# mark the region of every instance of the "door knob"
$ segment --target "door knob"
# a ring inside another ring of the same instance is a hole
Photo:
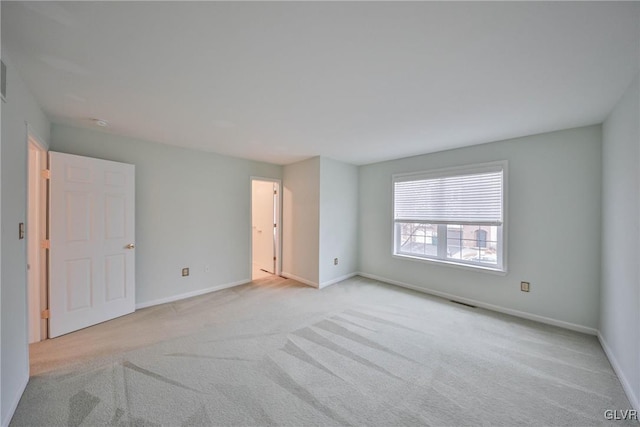
[[[135,248],[135,244],[133,243],[129,243],[131,244],[127,244],[125,247],[125,249],[133,249]]]

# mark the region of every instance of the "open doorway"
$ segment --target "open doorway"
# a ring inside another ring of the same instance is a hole
[[[252,280],[259,279],[280,274],[279,260],[280,242],[280,223],[279,218],[280,210],[279,205],[280,181],[271,179],[251,177],[251,229],[252,241],[251,258]]]
[[[31,132],[28,132],[28,172],[27,227],[27,257],[28,309],[29,343],[34,343],[46,339],[48,335],[47,320],[43,319],[42,312],[47,309],[47,256],[44,243],[47,238],[47,182],[43,173],[47,168],[47,149],[40,139]]]

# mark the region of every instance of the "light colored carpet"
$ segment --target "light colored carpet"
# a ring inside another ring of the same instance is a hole
[[[448,301],[357,277],[319,291],[290,280],[275,277],[163,307],[191,307],[183,316],[196,311],[198,322],[189,335],[163,340],[135,349],[88,360],[82,358],[68,366],[46,370],[31,379],[10,426],[35,425],[176,425],[364,425],[387,426],[407,425],[462,426],[493,425],[552,425],[575,426],[622,424],[604,420],[605,409],[630,409],[629,403],[596,338],[483,310],[458,305]],[[145,309],[133,315],[143,319]]]
[[[258,265],[254,264],[252,264],[252,280],[257,280],[270,277],[272,274],[268,272],[261,269]]]

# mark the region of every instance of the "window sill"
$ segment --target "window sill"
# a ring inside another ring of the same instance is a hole
[[[392,254],[393,258],[404,260],[414,261],[436,265],[444,266],[448,266],[456,268],[492,274],[502,276],[507,276],[507,268],[501,269],[469,264],[446,260],[434,259],[394,253]]]

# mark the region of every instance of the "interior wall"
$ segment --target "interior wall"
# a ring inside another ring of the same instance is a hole
[[[359,234],[359,260],[361,272],[369,276],[479,303],[485,306],[593,333],[598,326],[600,258],[601,160],[601,126],[590,126],[514,139],[368,165],[360,167]],[[501,275],[468,269],[393,257],[392,174],[458,166],[499,160],[508,160],[506,238],[508,255],[507,274]],[[531,282],[531,291],[527,293],[520,291],[520,281]]]
[[[320,287],[334,283],[358,272],[358,168],[353,165],[322,157],[320,161],[320,174],[319,261],[319,279]],[[338,258],[338,265],[334,264],[334,258]]]
[[[186,149],[123,137],[92,130],[54,124],[52,128],[51,149],[55,151],[134,164],[136,168],[136,305],[140,307],[247,282],[251,277],[250,265],[251,175],[279,179],[283,175],[281,166]],[[181,276],[182,267],[190,267],[190,276]]]
[[[2,373],[2,341],[1,336],[2,324],[1,313],[0,316],[0,425],[4,426],[6,424],[4,422],[5,418],[4,413],[2,410],[2,387],[1,383]],[[1,257],[2,237],[2,217],[1,213],[2,209],[2,190],[0,184],[0,309],[2,306],[2,272],[1,264],[2,255]],[[4,102],[0,99],[0,129],[2,128],[2,114],[3,106]],[[2,161],[2,152],[1,147],[0,149],[0,176],[1,178],[2,169],[1,165]],[[2,7],[0,7],[0,36],[1,34],[1,13]],[[2,132],[0,131],[0,147],[2,146]]]
[[[603,175],[602,224],[602,274],[600,304],[600,338],[635,408],[639,410],[640,384],[640,275],[639,271],[640,247],[640,79],[638,75],[603,125],[603,148],[602,153]]]
[[[1,117],[1,191],[1,302],[0,326],[1,400],[0,408],[2,425],[7,425],[28,380],[29,369],[28,360],[27,287],[26,266],[27,262],[26,239],[18,240],[18,223],[26,223],[27,189],[27,125],[46,144],[49,140],[50,123],[22,81],[3,51],[2,59],[7,66],[7,102],[2,106]]]
[[[283,175],[283,208],[282,275],[295,279],[312,286],[319,286],[319,262],[320,192],[320,156],[284,166]]]

